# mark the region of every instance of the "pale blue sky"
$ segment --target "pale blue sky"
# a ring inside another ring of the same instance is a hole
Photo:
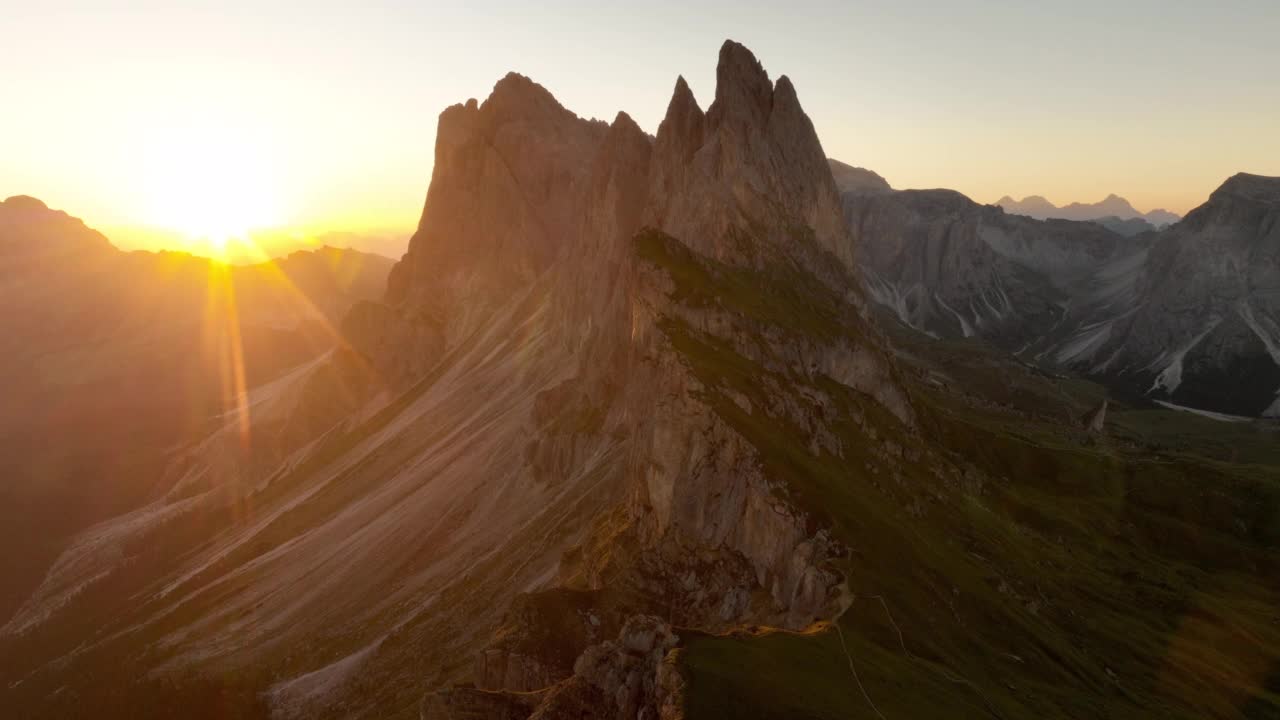
[[[577,114],[610,119],[623,108],[648,130],[656,130],[677,74],[684,74],[704,108],[712,97],[717,48],[729,36],[753,49],[772,76],[790,75],[829,155],[878,171],[897,187],[953,187],[980,201],[1038,193],[1060,203],[1120,193],[1144,210],[1161,205],[1183,213],[1234,171],[1280,174],[1280,2],[953,2],[885,3],[786,2],[308,3],[230,2],[210,3],[0,2],[0,98],[0,196],[31,193],[107,229],[163,224],[154,214],[156,177],[139,171],[209,138],[211,151],[191,153],[191,165],[230,155],[271,181],[278,223],[315,228],[412,227],[430,177],[436,116],[448,104],[484,95],[510,69],[534,77]]]

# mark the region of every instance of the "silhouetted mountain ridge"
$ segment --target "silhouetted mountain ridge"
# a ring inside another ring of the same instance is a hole
[[[1158,228],[1178,221],[1181,217],[1164,209],[1158,209],[1145,213],[1139,211],[1127,200],[1113,193],[1097,203],[1073,202],[1060,208],[1043,197],[1034,195],[1018,201],[1008,196],[1003,197],[995,203],[1009,212],[1042,220],[1055,218],[1082,221],[1092,221],[1113,216],[1121,220],[1142,219]]]
[[[6,342],[0,361],[0,464],[0,524],[9,534],[0,545],[0,572],[6,579],[0,598],[0,615],[10,615],[72,532],[132,507],[155,488],[173,448],[208,433],[210,424],[236,406],[236,397],[333,348],[338,340],[331,328],[355,301],[381,296],[392,260],[333,248],[304,251],[257,266],[230,267],[182,252],[121,251],[82,221],[31,197],[17,196],[0,203],[0,335]]]

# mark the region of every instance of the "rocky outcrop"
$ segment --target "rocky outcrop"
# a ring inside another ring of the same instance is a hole
[[[687,326],[773,368],[801,367],[878,398],[905,423],[912,422],[910,404],[897,386],[851,281],[852,245],[843,223],[836,186],[815,133],[786,77],[773,83],[749,50],[728,41],[720,53],[715,100],[705,114],[680,78],[656,137],[645,136],[624,113],[606,128],[551,113],[539,121],[506,119],[522,128],[558,128],[555,134],[584,161],[560,173],[559,215],[544,210],[533,245],[543,242],[542,227],[557,227],[562,250],[544,273],[526,281],[548,292],[553,342],[572,351],[565,359],[573,369],[565,381],[539,392],[532,419],[539,431],[525,451],[538,476],[556,484],[601,447],[601,437],[622,432],[627,438],[620,479],[626,500],[599,518],[581,545],[565,554],[557,574],[570,589],[542,590],[517,603],[476,661],[475,682],[487,692],[530,692],[551,686],[533,717],[547,717],[602,696],[608,709],[592,711],[602,717],[668,717],[678,704],[663,687],[678,680],[658,662],[677,641],[652,629],[646,611],[686,625],[717,630],[757,622],[798,629],[839,612],[845,600],[834,561],[846,553],[806,511],[794,505],[764,467],[759,449],[721,416],[671,335],[673,324]],[[800,335],[762,319],[692,301],[679,287],[681,269],[644,256],[648,242],[729,279],[789,266],[797,278],[816,276],[833,287],[823,297],[844,316],[839,337]],[[425,273],[484,273],[484,237],[478,260],[419,264],[417,245],[444,236],[429,211],[404,262],[416,283],[432,282]],[[813,428],[816,452],[841,452],[812,410],[790,401],[791,387],[779,388],[777,411]],[[519,206],[512,219],[488,218],[475,232],[520,234],[528,225]],[[452,206],[472,208],[466,217],[439,223],[456,231],[490,200],[467,199]],[[432,189],[448,184],[445,173],[474,165],[459,158],[438,166]],[[401,310],[421,303],[413,286],[387,296]],[[478,281],[464,288],[479,306],[498,305]],[[498,190],[509,207],[529,184],[501,185]],[[473,109],[448,112],[488,118],[496,96]],[[598,644],[600,634],[622,625],[621,641]],[[481,193],[487,181],[467,176],[460,185]],[[544,130],[526,130],[525,140],[541,144]],[[473,152],[491,153],[491,144],[475,143]],[[510,152],[535,157],[540,148]]]
[[[1104,399],[1098,406],[1087,413],[1081,418],[1081,423],[1084,429],[1091,433],[1098,434],[1104,432],[1106,413],[1108,405],[1108,401]]]
[[[427,720],[461,720],[465,718],[492,720],[575,720],[590,718],[622,718],[642,720],[678,720],[683,717],[684,680],[672,661],[679,642],[670,625],[655,616],[636,615],[629,618],[615,638],[587,647],[574,663],[572,675],[559,682],[546,684],[531,692],[512,690],[488,690],[467,686],[459,686],[430,695],[423,702],[421,715]]]
[[[516,596],[488,647],[477,656],[474,681],[479,688],[523,692],[545,688],[572,674],[576,660],[589,647],[616,636],[622,621],[621,614],[615,609],[610,609],[598,592],[559,588]]]
[[[678,672],[669,668],[666,662],[667,656],[679,642],[669,625],[656,617],[639,615],[629,619],[616,640],[593,646],[583,653],[575,663],[575,680],[597,689],[605,701],[607,710],[601,714],[608,717],[664,720],[680,716]]]

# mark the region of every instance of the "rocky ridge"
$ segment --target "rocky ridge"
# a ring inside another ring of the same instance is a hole
[[[745,327],[746,318],[707,303],[686,301],[674,272],[694,266],[725,277],[786,263],[816,274],[847,294],[855,285],[848,277],[849,243],[839,212],[838,194],[815,134],[785,76],[773,84],[753,56],[736,43],[725,43],[718,66],[716,99],[704,114],[681,78],[655,138],[649,139],[623,114],[608,129],[547,111],[555,138],[569,148],[595,145],[594,159],[571,165],[586,175],[568,181],[557,198],[567,210],[543,218],[540,227],[555,227],[564,247],[541,278],[554,306],[552,324],[567,346],[590,349],[565,361],[578,369],[564,381],[539,393],[535,411],[551,427],[567,414],[590,414],[600,426],[593,434],[629,436],[621,482],[627,500],[604,516],[585,543],[562,562],[557,574],[576,592],[598,594],[607,589],[621,596],[592,610],[607,625],[623,624],[622,606],[658,609],[680,625],[718,629],[755,621],[797,629],[839,611],[840,577],[827,568],[828,558],[844,553],[799,511],[778,499],[774,483],[758,465],[756,448],[727,424],[702,397],[707,391],[672,341],[693,334],[727,344],[781,372],[804,366],[879,397],[901,422],[911,423],[911,411],[854,300],[843,300],[851,336],[863,341],[783,343],[776,327]],[[600,635],[577,621],[576,645],[549,658],[544,643],[529,652],[511,638],[529,619],[508,619],[500,641],[481,655],[476,684],[482,692],[531,692],[549,681],[581,683],[591,653],[612,653],[588,642]],[[530,446],[539,466],[561,476],[601,442],[581,430],[570,437],[554,434]],[[527,226],[517,199],[513,218],[470,230],[482,248]],[[621,717],[634,717],[635,680],[615,681],[597,674],[587,685],[626,695]],[[417,264],[420,245],[437,239],[436,217],[428,212],[404,262]],[[507,77],[484,104],[461,106],[479,121],[502,106]],[[443,116],[441,148],[471,146],[445,132],[475,133],[475,128],[447,124]],[[415,303],[412,290],[387,296],[405,314]],[[439,167],[432,186],[471,187],[472,181],[451,182]],[[579,258],[587,252],[604,272],[583,272]],[[806,409],[771,408],[813,425]],[[513,149],[513,156],[538,157],[542,149]],[[534,233],[529,265],[542,255]],[[470,288],[481,296],[471,303],[488,303],[487,290]],[[552,714],[546,699],[533,716]],[[765,337],[765,344],[743,343],[742,337]],[[645,697],[657,686],[645,679]]]
[[[473,713],[477,702],[497,713],[551,717],[566,703],[606,716],[675,711],[669,624],[720,631],[752,623],[800,630],[839,613],[849,602],[840,563],[849,553],[767,464],[764,440],[744,434],[744,418],[766,416],[802,429],[813,457],[882,451],[874,428],[913,428],[915,411],[865,314],[836,186],[815,133],[787,77],[772,81],[748,49],[728,41],[719,53],[716,98],[704,113],[681,78],[656,137],[645,133],[623,112],[610,123],[576,118],[539,85],[514,73],[499,81],[488,99],[452,106],[440,115],[435,169],[418,230],[390,276],[382,301],[356,303],[340,325],[352,349],[258,395],[252,406],[298,430],[243,457],[227,453],[240,432],[232,422],[174,462],[152,503],[79,537],[0,637],[22,661],[29,694],[59,677],[39,660],[58,650],[57,621],[70,612],[116,629],[75,654],[77,665],[103,664],[131,676],[209,666],[253,668],[269,677],[273,713],[286,717],[351,710],[367,683],[383,689],[355,714]],[[866,398],[867,449],[836,436],[835,395]],[[704,365],[717,356],[755,368],[763,384],[727,385]],[[423,689],[469,679],[477,684],[422,703]],[[337,393],[344,401],[308,411],[308,398]],[[613,697],[612,710],[583,699]]]

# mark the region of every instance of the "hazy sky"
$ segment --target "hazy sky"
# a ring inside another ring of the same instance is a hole
[[[1158,206],[1185,213],[1234,171],[1280,175],[1280,1],[1222,2],[799,2],[381,2],[77,2],[0,0],[0,196],[31,193],[104,229],[121,245],[132,228],[203,222],[222,186],[239,186],[223,201],[250,222],[317,230],[403,229],[415,225],[430,176],[436,117],[446,105],[487,94],[496,80],[513,68],[539,81],[579,115],[609,119],[624,108],[648,131],[656,131],[677,74],[684,74],[704,108],[712,100],[717,47],[729,36],[753,49],[772,77],[790,75],[829,155],[880,172],[896,187],[952,187],[986,203],[1005,195],[1041,194],[1056,202],[1093,201],[1116,191],[1144,211]]]

